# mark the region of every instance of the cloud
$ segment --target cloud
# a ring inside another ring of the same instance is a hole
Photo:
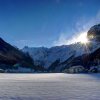
[[[56,46],[57,45],[61,45],[68,44],[67,37],[66,38],[65,34],[61,33],[63,34],[60,34],[60,36],[58,40],[56,42],[55,40],[53,44]]]
[[[87,37],[85,36],[87,36],[87,32],[82,32],[78,34],[77,34],[70,39],[69,39],[63,34],[61,34],[60,38],[59,36],[59,40],[55,41],[54,42],[54,46],[67,45],[79,42],[81,41],[83,43],[87,41]]]
[[[100,22],[100,11],[98,11],[96,15],[89,20],[87,20],[87,19],[83,17],[84,18],[79,18],[81,19],[77,22],[76,22],[74,30],[74,35],[70,38],[65,34],[67,33],[61,33],[58,39],[59,40],[57,40],[53,42],[53,46],[67,45],[71,44],[76,42],[79,37],[82,33],[87,33],[87,32],[90,28],[92,26],[96,24],[99,24]]]

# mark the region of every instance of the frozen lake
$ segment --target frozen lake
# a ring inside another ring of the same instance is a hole
[[[56,73],[50,74],[0,74],[0,100],[100,100],[100,74],[70,74]]]

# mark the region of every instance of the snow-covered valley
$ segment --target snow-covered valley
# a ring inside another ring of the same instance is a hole
[[[48,73],[50,74],[44,73],[46,74],[0,74],[0,100],[100,100],[100,74],[73,74],[55,73]]]

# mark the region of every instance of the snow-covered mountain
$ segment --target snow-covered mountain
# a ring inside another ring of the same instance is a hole
[[[27,52],[28,52],[33,59],[35,64],[38,65],[45,66],[43,67],[47,68],[53,63],[57,60],[60,60],[60,64],[61,63],[65,61],[72,56],[77,57],[83,54],[91,53],[92,52],[98,48],[100,47],[99,43],[95,44],[97,43],[88,44],[87,46],[83,44],[79,43],[77,43],[75,44],[67,45],[57,46],[49,48],[41,47],[37,48],[31,47],[32,48],[28,47],[24,47],[22,51]]]
[[[98,25],[96,25],[90,28],[89,32],[88,30],[88,35],[87,35],[90,40],[90,41],[91,42],[86,45],[79,43],[69,45],[55,46],[50,48],[40,47],[25,47],[21,50],[24,52],[28,52],[29,54],[33,59],[35,64],[38,65],[43,66],[43,67],[48,69],[50,66],[58,60],[59,60],[60,63],[62,63],[66,61],[68,59],[73,56],[74,58],[80,56],[84,54],[89,54],[96,50],[96,49],[100,48],[100,41],[93,41],[96,40],[100,40],[100,24]],[[92,36],[92,40],[91,38]]]

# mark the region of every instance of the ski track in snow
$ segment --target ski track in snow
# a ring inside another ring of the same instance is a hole
[[[0,74],[0,100],[100,100],[100,74],[73,74],[55,73],[51,73],[49,74]]]

